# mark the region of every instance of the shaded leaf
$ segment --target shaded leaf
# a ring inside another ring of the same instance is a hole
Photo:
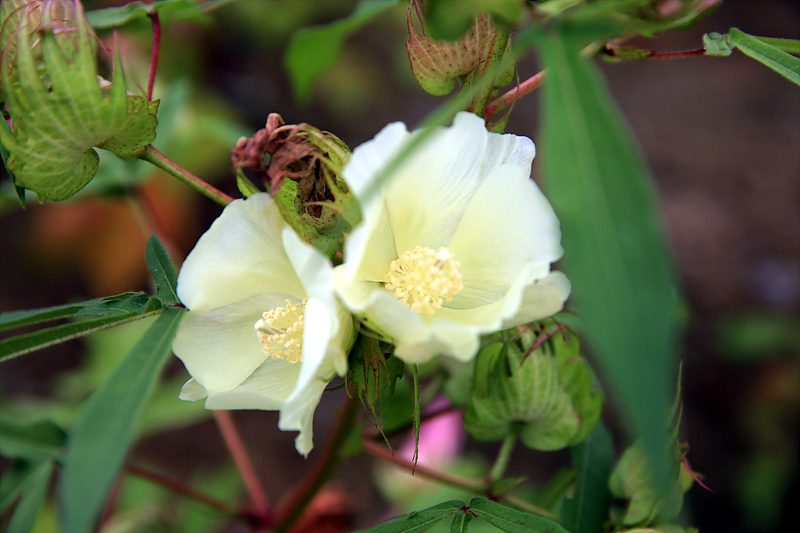
[[[169,355],[172,341],[184,312],[183,308],[165,308],[160,316],[103,385],[85,403],[70,434],[63,470],[58,489],[63,511],[61,519],[62,530],[77,533],[93,531],[108,495],[122,465],[133,435],[133,428],[154,387],[164,363]]]
[[[467,510],[460,509],[461,512],[456,512],[453,517],[450,527],[450,533],[466,533],[469,529],[469,525],[473,518],[473,515]]]
[[[74,314],[77,316],[124,316],[132,314],[142,314],[146,312],[148,303],[151,298],[144,293],[138,292],[131,292],[104,298],[98,302],[86,306]]]
[[[588,35],[594,35],[594,27],[566,23],[559,27],[540,32],[540,45],[549,76],[544,89],[545,128],[542,151],[543,167],[550,198],[561,221],[565,268],[571,280],[576,311],[585,319],[590,342],[621,402],[620,406],[637,434],[644,440],[648,455],[654,462],[658,477],[666,488],[668,476],[664,462],[666,435],[662,420],[669,406],[677,362],[678,310],[673,270],[658,216],[651,180],[633,141],[596,70],[579,52]]]
[[[28,533],[33,529],[34,523],[39,510],[44,502],[55,466],[55,460],[51,459],[41,463],[23,485],[19,501],[8,525],[6,533]]]
[[[127,95],[118,52],[115,54],[113,83],[108,87],[99,86],[95,64],[93,40],[80,3],[74,5],[74,20],[62,20],[54,14],[54,4],[47,3],[36,36],[40,42],[43,64],[38,67],[32,49],[31,36],[28,31],[17,31],[16,36],[16,54],[2,54],[2,86],[5,100],[13,125],[13,133],[0,127],[0,140],[9,152],[8,164],[17,185],[36,192],[40,200],[61,200],[71,197],[91,180],[97,170],[98,156],[93,147],[99,147],[118,154],[127,154],[151,142],[155,136],[157,102],[147,102],[144,97]],[[20,22],[21,28],[34,22],[24,18]],[[66,32],[72,39],[58,38]]]
[[[165,305],[180,303],[177,293],[177,275],[173,264],[166,250],[158,237],[154,234],[148,240],[146,246],[146,260],[149,270],[155,281],[157,289],[156,297]]]
[[[570,450],[574,467],[577,474],[577,483],[573,498],[564,501],[561,512],[561,525],[572,533],[600,533],[604,531],[604,526],[609,514],[609,507],[611,503],[611,495],[607,485],[613,462],[614,454],[612,437],[601,422],[588,439]]]
[[[377,526],[356,533],[422,533],[428,530],[438,523],[460,510],[463,506],[463,502],[454,500],[439,504],[421,511],[415,512],[402,516],[390,519]]]
[[[351,16],[329,24],[303,28],[294,33],[287,46],[284,63],[292,83],[293,92],[297,101],[305,104],[310,100],[312,85],[315,79],[337,61],[342,51],[344,40],[372,19],[398,4],[398,0],[360,0]]]
[[[97,29],[118,27],[138,19],[144,18],[153,13],[158,12],[160,16],[192,8],[198,5],[196,0],[156,0],[152,3],[146,3],[142,1],[133,1],[121,6],[99,9],[87,12],[86,17],[90,25]]]
[[[800,85],[800,58],[796,57],[777,47],[764,41],[757,37],[742,32],[736,28],[731,28],[729,34],[731,43],[747,55],[753,58],[777,72],[796,84]]]
[[[22,423],[0,418],[0,454],[10,458],[21,458],[31,462],[38,462],[55,457],[60,454],[66,440],[66,433],[58,426],[49,420],[43,420],[32,422]]]
[[[261,192],[249,179],[245,177],[241,169],[236,169],[236,173],[237,187],[242,195],[246,198],[258,193]]]
[[[126,315],[106,316],[81,320],[1,340],[0,345],[0,362],[89,334],[93,332],[129,322],[147,316],[135,312]]]
[[[37,470],[38,463],[29,461],[22,459],[15,459],[12,464],[3,471],[3,475],[0,478],[0,516],[4,515],[5,511],[11,507],[17,500],[21,492],[25,485],[26,480]]]
[[[19,310],[0,314],[0,331],[49,321],[61,318],[72,316],[85,307],[96,304],[101,303],[103,299],[98,299],[100,298],[77,303],[30,310]]]
[[[507,533],[569,533],[559,525],[535,515],[515,510],[484,498],[473,498],[469,505],[469,510],[479,518]]]

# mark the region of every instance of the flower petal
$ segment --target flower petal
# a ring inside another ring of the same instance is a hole
[[[522,301],[516,316],[506,320],[503,327],[512,327],[516,325],[527,323],[554,315],[563,309],[564,304],[571,292],[571,284],[566,275],[559,271],[553,271],[549,275],[526,287],[522,297]]]
[[[306,457],[313,447],[313,415],[328,382],[318,379],[313,379],[303,388],[299,394],[293,395],[292,401],[287,401],[281,409],[278,427],[284,431],[299,431],[300,433],[295,440],[296,450]]]
[[[207,397],[207,393],[206,389],[192,378],[190,378],[183,386],[178,397],[182,400],[187,401],[196,401]]]
[[[529,178],[530,167],[506,164],[495,168],[485,179],[473,197],[451,241],[447,244],[447,248],[460,263],[459,270],[464,287],[444,306],[455,309],[465,309],[488,304],[503,297],[522,269],[531,267],[534,278],[546,277],[551,262],[556,261],[564,253],[560,243],[559,222],[552,208],[533,180]]]
[[[259,367],[243,382],[237,387],[231,390],[218,392],[208,391],[208,398],[205,406],[209,409],[250,409],[273,410],[281,409],[294,389],[300,369],[300,365],[290,363],[282,359],[269,358]]]
[[[288,295],[261,295],[233,304],[204,312],[189,311],[183,318],[172,346],[174,352],[184,363],[190,375],[204,388],[218,392],[230,390],[238,386],[269,357],[263,351],[254,328],[255,323],[260,319],[263,312],[283,304]]]
[[[487,133],[483,120],[472,113],[463,112],[456,115],[452,127],[439,129],[407,160],[390,180],[386,200],[398,255],[420,246],[437,249],[450,241],[473,196],[488,175],[501,165],[511,160],[523,163],[529,176],[531,161],[535,152],[531,141],[523,137]]]
[[[221,215],[201,238],[182,266],[178,278],[178,297],[192,311],[206,311],[238,302],[259,294],[276,293],[305,296],[302,286],[284,250],[280,231],[286,226],[276,206],[267,193],[259,193],[245,200],[236,200],[227,206]]]

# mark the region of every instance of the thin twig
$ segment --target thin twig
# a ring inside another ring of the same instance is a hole
[[[259,481],[254,468],[229,411],[221,410],[214,410],[213,414],[219,429],[244,482],[253,505],[254,513],[266,521],[270,515],[269,504],[265,493]]]
[[[146,480],[163,487],[171,491],[208,506],[227,514],[247,517],[248,513],[245,509],[232,505],[200,492],[175,480],[169,478],[160,474],[149,471],[133,465],[125,465],[125,472],[129,474]]]
[[[156,73],[159,54],[161,31],[161,27],[158,12],[154,11],[148,15],[151,18],[153,30],[153,41],[151,55],[150,68],[147,93],[147,97],[148,101],[152,101],[152,97],[155,77]]]

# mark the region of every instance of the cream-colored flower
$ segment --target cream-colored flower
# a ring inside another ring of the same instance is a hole
[[[371,197],[364,197],[376,176],[411,137],[403,123],[389,124],[372,140],[356,148],[343,174],[362,204],[363,220],[350,236],[344,251],[345,262],[333,270],[336,289],[347,306],[365,319],[366,325],[394,339],[397,356],[410,363],[423,363],[438,354],[446,354],[463,361],[472,358],[478,350],[480,335],[549,316],[561,310],[571,288],[563,272],[550,272],[550,264],[562,256],[559,223],[551,207],[529,174],[535,149],[531,139],[513,135],[488,133],[481,118],[467,112],[458,114],[450,128],[440,128],[413,153]]]
[[[312,447],[312,418],[326,384],[337,374],[344,375],[347,368],[347,353],[353,341],[352,317],[334,298],[329,261],[312,247],[301,241],[283,220],[269,194],[261,193],[246,199],[232,202],[201,238],[182,266],[178,279],[178,296],[188,309],[173,343],[173,351],[184,363],[192,377],[182,389],[180,398],[192,401],[205,398],[207,409],[251,409],[280,410],[279,429],[301,431],[295,442],[299,452],[306,456]]]

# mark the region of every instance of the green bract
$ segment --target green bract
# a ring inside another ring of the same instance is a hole
[[[109,85],[103,79],[99,84],[95,65],[93,39],[80,2],[49,0],[20,7],[18,27],[13,33],[3,28],[2,36],[9,39],[1,60],[3,99],[10,115],[13,131],[0,127],[0,140],[9,154],[7,165],[17,186],[34,191],[41,201],[67,199],[84,187],[96,174],[99,158],[93,147],[103,148],[117,154],[127,154],[150,143],[155,137],[157,102],[149,102],[143,97],[126,94],[119,54],[115,54],[113,82]],[[37,61],[39,51],[32,49],[37,38],[42,61]]]
[[[523,443],[530,448],[547,451],[560,449],[577,444],[587,438],[599,420],[602,404],[601,394],[593,387],[589,371],[582,358],[578,340],[572,333],[556,333],[539,347],[527,354],[532,342],[513,342],[491,344],[478,355],[472,399],[465,412],[464,423],[469,434],[477,440],[488,441],[501,440],[512,432],[518,432]]]

